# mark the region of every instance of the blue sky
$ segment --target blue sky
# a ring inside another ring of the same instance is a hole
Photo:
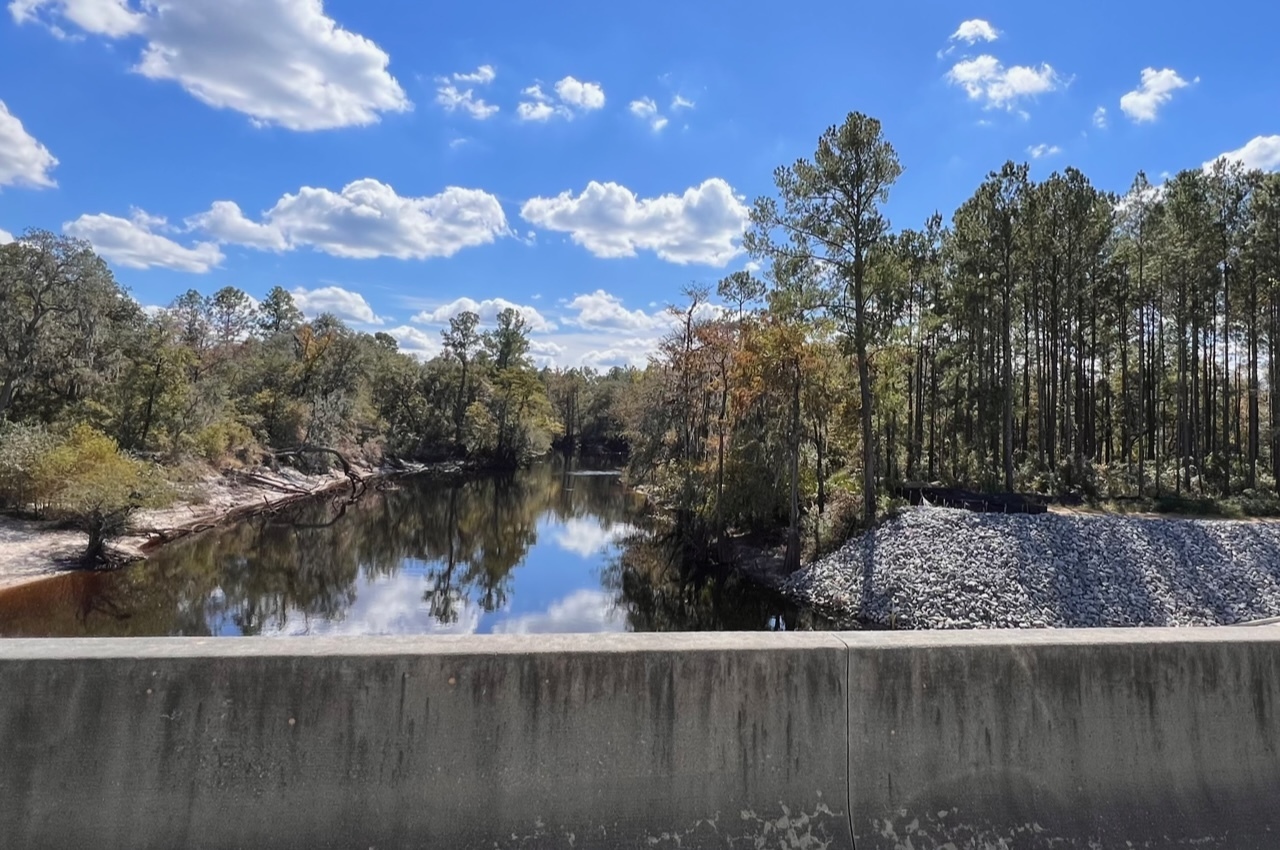
[[[432,355],[448,315],[477,306],[486,318],[508,303],[526,310],[539,360],[567,365],[642,362],[665,326],[660,310],[690,282],[710,283],[747,263],[737,244],[748,202],[769,190],[774,167],[812,153],[819,132],[854,109],[879,117],[905,168],[888,207],[894,227],[918,226],[935,208],[947,216],[1005,159],[1028,160],[1036,178],[1074,164],[1102,188],[1122,191],[1141,167],[1153,178],[1230,153],[1254,167],[1280,169],[1280,3],[1225,1],[1212,5],[1166,2],[805,4],[698,2],[516,4],[322,0],[4,0],[0,21],[0,240],[31,225],[88,238],[142,304],[161,306],[189,287],[208,292],[233,284],[259,297],[275,284],[295,292],[308,313],[331,309],[361,329],[389,331],[416,355]]]

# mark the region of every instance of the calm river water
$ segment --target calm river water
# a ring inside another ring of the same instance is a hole
[[[623,487],[616,473],[559,460],[511,475],[448,480],[423,476],[399,479],[391,490],[371,493],[342,514],[327,499],[167,546],[147,561],[117,572],[67,574],[0,593],[0,636],[280,635],[589,632],[615,631],[772,630],[803,627],[797,613],[772,597],[735,582],[696,584],[681,580],[680,571],[656,541],[641,497]]]

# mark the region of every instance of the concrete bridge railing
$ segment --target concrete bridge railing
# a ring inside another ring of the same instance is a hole
[[[0,847],[6,848],[544,848],[986,848],[1275,847],[1280,845],[1280,632],[1268,629],[1001,632],[302,639],[17,640],[0,642]]]

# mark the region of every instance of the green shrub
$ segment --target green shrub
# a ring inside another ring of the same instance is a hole
[[[194,439],[194,448],[197,455],[212,464],[221,465],[233,457],[243,461],[259,446],[249,428],[237,421],[222,421],[203,429],[197,433]]]
[[[1164,495],[1155,499],[1153,503],[1153,510],[1158,513],[1169,513],[1184,514],[1196,516],[1214,516],[1223,514],[1223,506],[1213,499],[1203,498],[1180,497],[1175,495]]]
[[[38,463],[57,443],[56,437],[41,424],[0,423],[0,507],[21,511],[29,510],[38,513],[43,505],[45,495],[38,490],[35,476]]]
[[[36,491],[47,501],[51,515],[65,519],[89,534],[89,542],[84,555],[84,560],[97,562],[105,559],[105,544],[112,537],[122,534],[126,529],[129,516],[139,508],[163,505],[171,496],[171,492],[158,467],[122,453],[113,439],[86,425],[77,425],[58,444],[38,457],[32,477]]]
[[[806,559],[818,558],[837,550],[863,530],[862,518],[863,504],[862,498],[850,489],[832,489],[828,494],[824,512],[819,517],[816,508],[813,504],[805,520]]]
[[[1226,501],[1234,510],[1243,516],[1256,517],[1269,517],[1280,516],[1280,495],[1272,490],[1246,490]]]

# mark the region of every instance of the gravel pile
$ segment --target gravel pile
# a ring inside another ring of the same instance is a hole
[[[1280,523],[1218,521],[1054,514],[1030,515],[979,514],[960,510],[924,508],[909,511],[791,576],[783,592],[836,618],[899,628],[996,628],[1224,625],[1280,615]]]

